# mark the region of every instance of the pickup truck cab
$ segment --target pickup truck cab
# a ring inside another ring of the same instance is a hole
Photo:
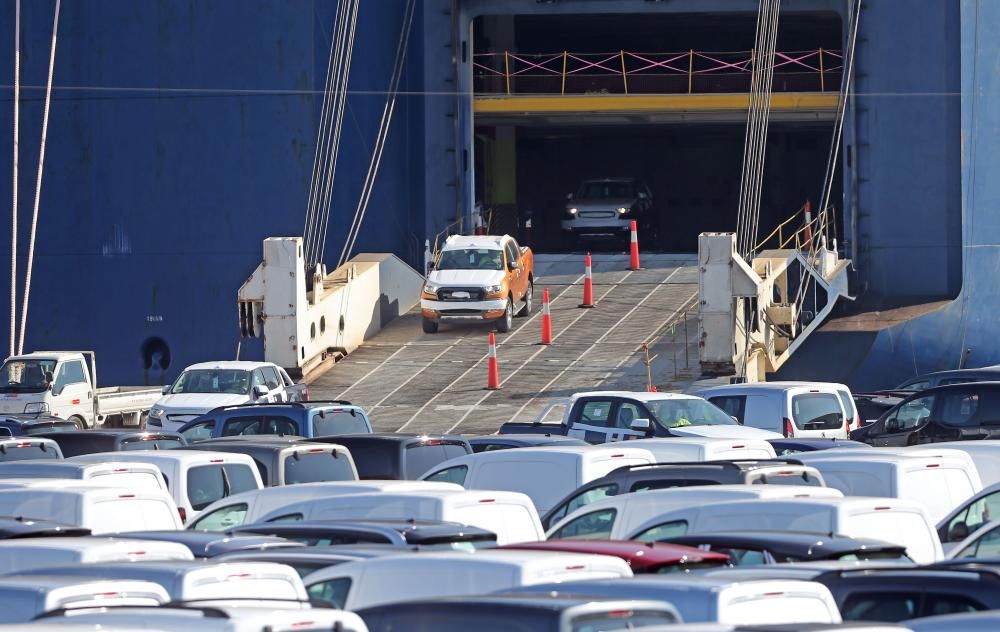
[[[699,397],[684,394],[616,391],[594,391],[575,394],[567,401],[553,403],[545,409],[536,421],[527,423],[506,423],[501,426],[499,434],[562,434],[583,439],[589,443],[601,443],[633,439],[657,437],[697,436],[736,439],[763,439],[782,438],[780,434],[766,430],[741,425],[732,417],[716,406]],[[544,422],[552,410],[565,406],[562,420],[558,424]]]
[[[195,364],[185,369],[173,384],[162,389],[162,396],[149,412],[147,427],[158,430],[177,431],[193,419],[220,407],[254,403],[305,401],[309,398],[306,384],[296,384],[280,366],[266,362],[223,361]]]
[[[421,297],[421,306],[424,333],[435,333],[443,320],[496,322],[497,331],[506,332],[512,328],[514,315],[528,316],[533,308],[534,263],[531,248],[521,247],[511,236],[466,236],[452,235],[445,242],[439,256],[427,278]]]
[[[97,388],[95,356],[93,352],[63,352],[36,352],[7,358],[0,368],[0,413],[47,413],[73,421],[81,428],[100,426],[140,427],[146,414],[159,397],[159,389],[143,387],[113,387]]]

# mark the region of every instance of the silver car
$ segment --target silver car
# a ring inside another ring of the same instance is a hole
[[[631,221],[637,221],[640,227],[652,225],[652,195],[645,184],[633,178],[608,178],[584,181],[574,195],[569,193],[561,228],[578,238],[603,238],[628,237]]]

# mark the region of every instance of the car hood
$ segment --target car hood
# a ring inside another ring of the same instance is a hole
[[[155,406],[164,408],[169,413],[184,411],[185,412],[206,412],[218,407],[249,403],[250,399],[248,395],[221,393],[185,393],[168,395],[160,399]]]
[[[637,198],[583,198],[571,200],[566,204],[567,208],[589,209],[594,208],[604,209],[609,208],[630,207],[637,202]]]
[[[691,425],[675,428],[670,428],[669,431],[673,434],[681,436],[741,439],[767,439],[784,438],[781,434],[766,430],[739,425]]]
[[[503,271],[497,270],[435,270],[428,276],[428,282],[435,285],[482,287],[500,284],[504,277]]]

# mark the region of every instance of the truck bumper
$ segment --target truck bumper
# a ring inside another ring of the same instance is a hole
[[[507,303],[506,299],[494,299],[479,301],[438,301],[421,299],[421,309],[423,317],[435,320],[479,320],[503,318]]]
[[[617,236],[629,231],[631,222],[631,219],[603,218],[595,218],[593,219],[583,218],[562,220],[561,225],[562,229],[581,237],[594,236],[592,237],[609,236]]]

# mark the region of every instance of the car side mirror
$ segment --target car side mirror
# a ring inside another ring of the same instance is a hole
[[[651,428],[650,420],[643,418],[638,418],[631,421],[630,425],[630,429],[634,431],[638,431],[648,433]]]
[[[572,200],[574,196],[574,194],[573,193],[569,193],[566,195],[566,199],[568,200]]]
[[[262,397],[266,396],[269,392],[268,388],[264,385],[256,385],[253,389],[254,394],[258,397]]]
[[[164,396],[165,395],[169,394],[171,387],[171,385],[166,385],[162,387],[161,392]]]
[[[950,542],[960,542],[969,536],[969,530],[967,525],[964,521],[960,521],[953,524],[949,529],[947,536],[947,540]]]

